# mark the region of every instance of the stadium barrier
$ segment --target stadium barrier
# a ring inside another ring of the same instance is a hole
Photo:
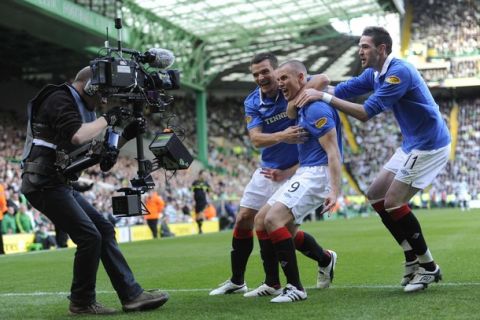
[[[29,248],[36,248],[33,244],[34,238],[34,234],[14,234],[12,235],[3,235],[4,249],[6,254],[25,252],[29,251]],[[138,225],[136,226],[131,226],[115,228],[117,241],[121,243],[154,239],[153,238],[150,229],[145,225]],[[194,221],[190,223],[177,223],[169,224],[170,231],[177,236],[184,236],[196,234],[198,233],[197,225]],[[205,221],[201,230],[205,233],[219,232],[219,225],[218,221]],[[68,247],[75,247],[75,245],[69,238],[68,243]]]

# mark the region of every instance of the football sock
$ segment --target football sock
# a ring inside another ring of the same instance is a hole
[[[316,261],[320,267],[326,267],[330,262],[330,254],[326,251],[324,251],[322,247],[318,244],[314,237],[309,234],[299,230],[296,234],[294,240],[295,245],[296,249],[306,256]]]
[[[407,240],[403,240],[402,244],[401,242],[401,247],[403,248],[406,262],[416,261],[417,257],[411,247]]]
[[[427,250],[423,255],[419,255],[418,258],[421,267],[422,267],[429,271],[433,271],[436,269],[436,265],[433,260],[433,258],[429,249],[427,249]]]
[[[200,219],[196,221],[198,228],[198,233],[201,234],[203,233],[202,228],[203,223],[203,219]]]
[[[231,280],[234,284],[241,285],[244,283],[244,276],[248,259],[253,249],[253,231],[249,229],[241,229],[235,228],[233,234],[232,242],[231,261],[231,265],[232,275]]]
[[[412,249],[406,240],[406,235],[396,221],[394,221],[389,213],[385,210],[384,205],[384,201],[382,200],[371,204],[374,209],[378,214],[381,218],[382,222],[397,242],[403,249],[406,261],[408,262],[416,260],[416,256]]]
[[[269,235],[274,247],[278,257],[280,264],[287,279],[287,282],[295,287],[300,290],[304,290],[302,285],[300,279],[296,256],[294,242],[290,233],[286,227],[282,227],[272,231]]]
[[[390,212],[392,213],[392,217],[400,217],[398,221],[399,224],[402,228],[406,235],[407,239],[415,254],[419,259],[420,265],[428,271],[434,271],[436,267],[431,254],[427,254],[428,248],[422,232],[421,227],[418,221],[410,209],[408,214],[404,214],[405,209],[406,205],[399,208],[394,209]],[[402,212],[398,214],[397,210]],[[420,261],[420,257],[422,257],[422,261]],[[429,258],[432,261],[428,261]]]
[[[278,261],[273,245],[268,234],[265,230],[257,230],[256,232],[259,243],[260,249],[260,254],[262,259],[265,275],[265,279],[264,283],[271,287],[279,288],[280,286],[279,274]]]

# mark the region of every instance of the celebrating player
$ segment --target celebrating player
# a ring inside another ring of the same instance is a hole
[[[342,148],[340,119],[337,111],[321,101],[315,101],[304,106],[298,113],[298,125],[308,132],[308,140],[302,144],[298,144],[299,160],[299,167],[293,176],[269,199],[267,204],[261,208],[255,219],[256,231],[265,230],[277,255],[288,282],[280,295],[272,299],[271,302],[291,302],[305,300],[308,296],[301,283],[296,258],[294,241],[288,227],[293,224],[300,225],[308,213],[324,203],[323,213],[333,208],[340,193]],[[279,85],[286,99],[290,101],[295,98],[307,82],[307,72],[305,67],[300,61],[292,60],[281,65],[276,71]],[[322,251],[329,257],[330,263],[322,268],[324,273],[329,275],[329,281],[333,280],[333,274],[337,255],[333,250]],[[296,109],[286,111],[289,117],[297,118]]]
[[[266,276],[264,283],[254,290],[249,292],[245,283],[244,276],[248,259],[253,249],[253,236],[254,218],[259,210],[288,177],[292,176],[298,165],[298,153],[296,143],[305,142],[306,131],[300,127],[294,125],[296,121],[288,119],[286,112],[287,102],[278,87],[274,71],[278,64],[277,58],[272,53],[260,53],[253,57],[250,67],[254,80],[258,86],[245,100],[245,108],[247,127],[251,141],[255,147],[262,148],[262,168],[257,169],[246,187],[240,203],[240,209],[237,215],[232,240],[231,263],[232,277],[209,293],[215,295],[234,293],[245,293],[246,297],[277,295],[281,293],[278,266],[278,261],[268,235],[265,231],[256,232],[260,246],[260,251]],[[329,273],[325,274],[323,268],[332,263],[329,255],[320,248],[312,236],[301,231],[296,232],[292,230],[295,235],[296,248],[309,257],[317,261],[319,268],[317,287],[326,289],[330,284],[331,278]],[[307,85],[319,89],[325,88],[329,80],[323,75],[312,76]]]
[[[392,57],[392,40],[388,32],[382,27],[367,27],[363,32],[359,45],[359,54],[364,71],[361,75],[328,89],[328,93],[308,89],[298,97],[295,103],[299,107],[312,100],[322,99],[337,109],[362,121],[366,121],[378,114],[391,109],[399,125],[403,138],[402,145],[383,167],[368,190],[367,197],[387,228],[402,248],[406,259],[404,275],[401,282],[405,292],[413,292],[425,289],[430,283],[441,281],[441,270],[434,260],[425,240],[419,223],[407,203],[416,193],[429,185],[446,164],[450,153],[450,133],[426,84],[418,72],[410,63]],[[350,102],[344,99],[364,94],[375,91],[362,105]]]

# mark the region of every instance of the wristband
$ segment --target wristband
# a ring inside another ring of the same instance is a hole
[[[331,94],[327,93],[323,93],[323,95],[321,99],[323,101],[327,103],[330,103],[333,97]]]

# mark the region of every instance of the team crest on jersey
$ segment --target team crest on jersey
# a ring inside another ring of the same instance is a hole
[[[323,127],[327,122],[327,118],[325,117],[323,117],[319,119],[315,122],[315,127],[319,129]]]
[[[252,116],[246,116],[245,119],[246,123],[249,124],[252,120]]]
[[[399,77],[395,76],[390,76],[385,79],[385,82],[392,84],[399,84],[401,81]]]

